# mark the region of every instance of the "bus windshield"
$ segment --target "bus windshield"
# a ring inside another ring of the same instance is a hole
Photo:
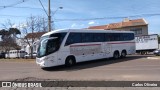
[[[45,40],[41,42],[38,53],[38,57],[42,57],[42,56],[50,54],[54,52],[58,49],[59,45],[58,47],[58,39],[47,39],[49,40]]]
[[[46,55],[48,55],[55,52],[59,49],[64,37],[66,34],[62,33],[55,33],[57,34],[53,34],[49,37],[51,38],[43,38],[42,36],[42,39],[40,41],[37,54],[37,57],[42,57]]]

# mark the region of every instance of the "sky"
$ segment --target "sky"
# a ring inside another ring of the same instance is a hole
[[[160,34],[160,1],[158,0],[51,0],[52,21],[54,21],[54,25],[55,29],[72,28],[86,28],[90,26],[100,25],[104,25],[106,24],[120,22],[126,17],[130,19],[136,19],[143,18],[148,22],[149,26],[149,34]],[[14,27],[18,26],[21,23],[25,23],[27,18],[31,16],[40,16],[48,18],[39,1],[40,0],[0,0],[0,29],[4,28],[3,27],[2,24],[6,23],[8,19],[9,20],[13,23],[15,23]],[[48,0],[41,0],[42,4],[47,12],[48,6]],[[59,7],[63,7],[63,9],[59,9]]]

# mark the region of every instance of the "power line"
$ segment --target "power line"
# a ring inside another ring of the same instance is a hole
[[[128,17],[130,18],[143,17],[141,18],[146,17],[159,16],[160,16],[160,13],[156,13],[158,14],[144,14],[136,15],[126,16],[112,17],[107,17],[93,18],[89,18],[83,19],[85,18],[77,19],[54,19],[54,22],[67,21],[85,21],[96,20],[100,20],[113,19],[122,19]],[[27,17],[26,18],[30,16],[25,16],[11,15],[0,15],[0,16],[5,17],[21,17],[19,18],[23,17]]]
[[[24,7],[12,6],[12,8],[16,8],[25,9],[34,9],[45,10],[41,8],[29,7]],[[53,11],[52,10],[50,11],[54,13],[58,10]],[[0,6],[0,8],[3,8],[5,6]]]
[[[92,18],[82,19],[84,18],[78,19],[55,19],[56,22],[63,21],[86,21],[95,20],[99,20],[112,19],[120,19],[129,17],[130,18],[143,17],[149,17],[156,16],[160,16],[160,14],[158,13],[156,14],[144,14],[136,15],[126,16],[112,17],[106,17],[96,18]]]
[[[27,9],[38,9],[43,10],[41,8],[37,8],[29,7],[22,7],[12,6],[12,8],[20,8],[24,9],[22,8]],[[5,6],[0,6],[1,7],[3,8]]]
[[[40,3],[47,16],[48,16],[48,14],[43,5],[41,1],[42,0],[39,0]]]
[[[23,3],[29,0],[22,0],[16,3],[11,4],[6,6],[0,6],[1,8],[2,9],[15,6],[16,5]]]
[[[0,15],[0,16],[5,17],[29,17],[27,16],[22,16],[10,15]]]

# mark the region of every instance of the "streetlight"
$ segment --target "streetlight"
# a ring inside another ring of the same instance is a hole
[[[51,10],[50,7],[51,9],[50,4],[50,0],[48,0],[48,30],[50,33],[51,29]],[[57,8],[55,12],[54,11],[53,16],[59,9],[63,9],[63,7],[58,7],[60,8]]]
[[[55,15],[55,14],[59,9],[63,9],[63,7],[58,7],[52,14],[52,16]]]
[[[52,14],[52,18],[54,16],[59,9],[63,9],[63,7],[58,7]],[[54,20],[50,22],[53,24],[54,27]],[[54,29],[55,29],[55,27],[51,28]]]
[[[39,0],[40,3],[43,8],[43,9],[48,17],[48,30],[50,33],[51,29],[51,11],[50,0],[48,0],[48,14],[44,7],[41,1],[42,0]],[[63,7],[58,7],[60,8],[57,8],[53,15],[59,10],[57,9],[63,9]]]

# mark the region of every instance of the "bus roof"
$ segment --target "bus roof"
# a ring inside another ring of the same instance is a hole
[[[67,32],[94,32],[97,33],[95,32],[99,33],[97,32],[102,33],[135,33],[132,31],[122,31],[112,30],[108,30],[94,29],[59,29],[57,30],[56,30],[46,33],[43,35],[41,36],[45,36],[50,35],[54,33]]]

